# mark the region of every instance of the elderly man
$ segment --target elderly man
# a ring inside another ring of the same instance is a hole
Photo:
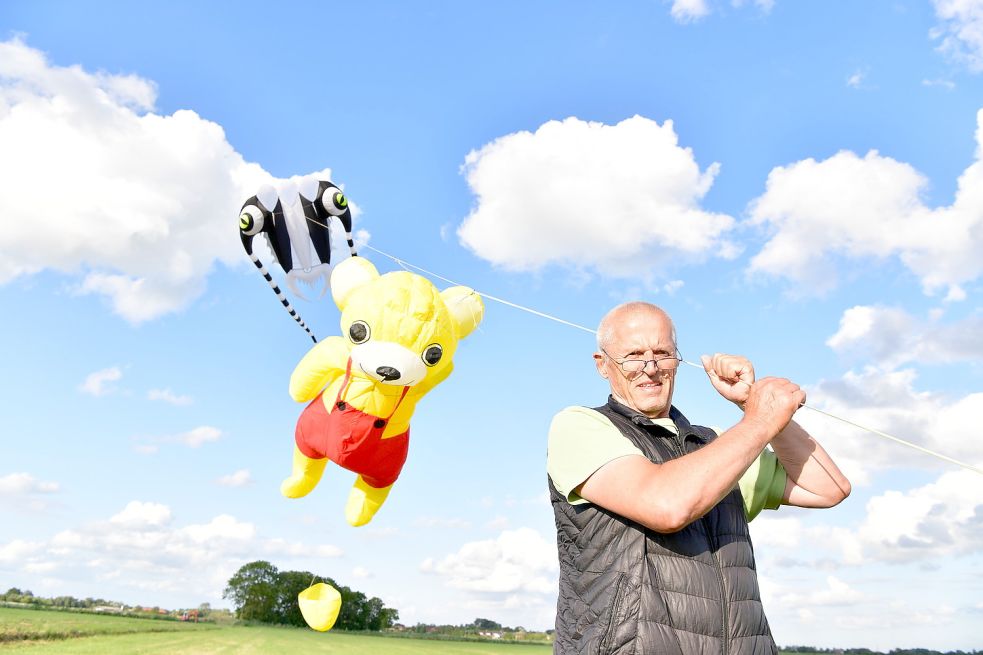
[[[560,575],[555,654],[739,654],[778,653],[761,605],[747,521],[765,507],[774,509],[783,504],[805,507],[831,507],[849,495],[850,484],[820,445],[790,418],[806,399],[799,386],[781,377],[755,380],[752,364],[744,357],[718,354],[701,358],[713,388],[744,411],[741,421],[722,433],[692,424],[671,403],[679,360],[673,323],[663,309],[636,301],[616,307],[602,319],[598,331],[597,372],[611,383],[608,404],[594,409],[571,407],[560,412],[551,423],[548,448],[549,484],[557,529]]]

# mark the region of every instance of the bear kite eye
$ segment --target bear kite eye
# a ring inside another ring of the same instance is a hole
[[[428,346],[422,354],[422,359],[427,366],[435,366],[440,361],[443,352],[442,347],[438,344],[435,343]]]
[[[359,320],[353,322],[349,329],[350,340],[355,344],[361,344],[368,340],[370,335],[370,329],[367,323]]]

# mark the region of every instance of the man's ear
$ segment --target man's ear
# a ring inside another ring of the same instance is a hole
[[[609,379],[607,373],[603,367],[603,354],[599,353],[594,353],[595,366],[600,376],[605,379]]]

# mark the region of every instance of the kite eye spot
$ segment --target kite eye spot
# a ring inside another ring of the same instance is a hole
[[[336,187],[329,187],[324,190],[321,199],[321,203],[326,211],[331,215],[338,216],[345,213],[349,209],[347,199],[343,193]]]
[[[441,360],[443,352],[442,348],[439,344],[435,343],[428,346],[422,354],[422,358],[425,364],[431,367],[436,365]]]
[[[264,217],[263,212],[253,205],[249,205],[243,209],[240,214],[239,221],[240,230],[248,236],[254,236],[260,232],[264,226]]]
[[[359,320],[353,322],[349,329],[349,337],[353,344],[360,344],[366,342],[370,336],[370,327],[363,321]]]

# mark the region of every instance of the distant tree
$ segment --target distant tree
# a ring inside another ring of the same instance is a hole
[[[276,613],[279,623],[300,626],[304,626],[305,622],[299,607],[298,594],[311,585],[312,581],[316,576],[309,572],[285,571],[279,573],[277,580],[277,592]]]
[[[337,627],[347,630],[367,630],[367,620],[365,608],[366,596],[361,592],[355,591],[346,586],[339,586],[337,587],[342,599],[342,603],[337,622]]]
[[[222,596],[231,600],[235,607],[236,617],[240,619],[303,626],[305,622],[299,608],[298,594],[310,586],[313,580],[319,579],[338,590],[343,601],[335,627],[344,630],[364,630],[381,631],[389,628],[399,619],[397,610],[385,607],[379,598],[369,598],[363,593],[338,584],[334,580],[305,571],[278,571],[276,567],[265,561],[256,561],[243,566],[230,578]]]
[[[472,625],[481,630],[499,630],[503,628],[500,623],[490,620],[482,618],[476,618]]]
[[[235,608],[237,619],[252,620],[269,623],[277,623],[278,579],[279,575],[276,567],[265,561],[255,561],[242,566],[230,579],[222,597],[232,601]]]

